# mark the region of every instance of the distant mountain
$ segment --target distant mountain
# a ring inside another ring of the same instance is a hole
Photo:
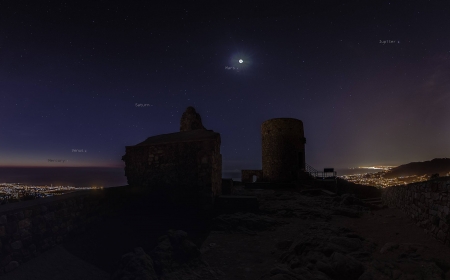
[[[429,175],[437,173],[441,176],[445,176],[450,170],[450,158],[437,158],[430,161],[418,162],[413,162],[395,167],[390,170],[385,174],[384,178],[393,178],[402,176],[421,175]]]

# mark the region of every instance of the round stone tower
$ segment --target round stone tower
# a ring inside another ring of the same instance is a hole
[[[301,120],[290,118],[275,118],[263,122],[261,126],[262,142],[262,160],[263,180],[267,182],[290,182],[296,180],[303,172],[305,168],[305,146],[306,140],[304,136],[303,123]]]

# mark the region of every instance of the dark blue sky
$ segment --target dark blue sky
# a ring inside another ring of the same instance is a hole
[[[306,141],[306,162],[317,168],[406,163],[450,156],[450,6],[443,1],[353,1],[309,1],[308,5],[294,1],[225,1],[221,4],[211,1],[160,1],[159,5],[150,1],[100,1],[61,3],[49,1],[2,1],[0,7],[0,166],[124,166],[120,156],[125,155],[125,146],[137,144],[150,136],[178,131],[181,113],[192,104],[200,114],[205,127],[221,133],[224,170],[261,168],[261,147],[260,124],[269,118],[292,117],[304,121]],[[72,149],[84,149],[85,153],[72,152]],[[139,108],[135,104],[149,104]]]

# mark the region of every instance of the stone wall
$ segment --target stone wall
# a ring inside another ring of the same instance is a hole
[[[122,195],[117,195],[118,189],[125,187],[118,187],[101,190],[83,191],[79,191],[63,195],[39,199],[8,204],[0,206],[0,274],[11,271],[16,268],[22,263],[36,256],[59,243],[61,243],[68,235],[82,231],[88,226],[94,224],[102,219],[106,215],[120,208]]]
[[[215,150],[211,157],[212,163],[211,187],[213,199],[222,194],[222,156],[219,151]],[[220,147],[220,143],[217,147],[217,149]]]
[[[449,213],[450,201],[449,197],[450,185],[450,181],[447,177],[445,180],[436,180],[411,184],[404,186],[396,186],[387,188],[382,191],[382,199],[384,204],[392,208],[397,208],[401,209],[409,215],[416,221],[417,226],[423,228],[426,232],[447,245],[449,245],[450,239],[449,235],[450,217]]]
[[[229,178],[222,178],[222,195],[230,195],[234,193],[235,191],[233,179]]]
[[[129,185],[146,187],[149,191],[163,192],[171,197],[166,197],[173,201],[187,202],[192,201],[198,198],[209,203],[217,196],[221,194],[222,170],[222,160],[220,152],[220,137],[213,139],[208,139],[201,141],[175,142],[144,146],[126,146],[126,154],[123,158],[126,164],[125,173]]]
[[[242,170],[241,173],[241,182],[244,183],[251,183],[253,182],[253,178],[254,174],[257,178],[257,181],[261,181],[263,177],[263,171],[261,170]]]

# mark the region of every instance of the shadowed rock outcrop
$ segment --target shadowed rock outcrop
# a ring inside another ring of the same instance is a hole
[[[161,236],[157,245],[149,254],[145,253],[142,248],[135,248],[134,251],[126,254],[122,257],[117,266],[117,270],[112,275],[111,280],[130,280],[132,279],[149,280],[166,279],[164,280],[177,279],[206,279],[215,273],[208,265],[201,261],[201,252],[193,242],[188,238],[188,234],[181,230],[169,230],[166,235]]]
[[[111,279],[114,280],[125,280],[140,279],[144,279],[148,280],[157,279],[156,273],[154,269],[153,260],[146,254],[142,248],[138,247],[133,250],[133,252],[130,252],[122,256],[122,258],[117,267],[117,270],[112,274]]]

